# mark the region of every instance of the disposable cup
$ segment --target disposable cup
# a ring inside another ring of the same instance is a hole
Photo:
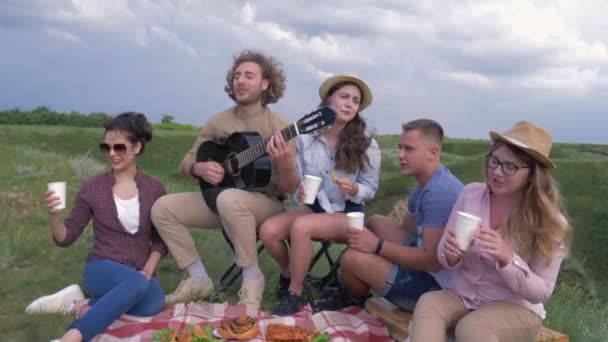
[[[54,195],[60,198],[61,203],[54,208],[55,209],[65,209],[66,207],[66,182],[64,181],[60,181],[58,182],[51,182],[47,184],[47,186],[48,190],[54,192]]]
[[[478,217],[462,211],[458,211],[455,225],[456,237],[461,250],[468,250],[469,247],[473,239],[474,234],[480,229],[480,223],[481,219]]]
[[[322,180],[320,177],[309,175],[305,175],[304,178],[303,186],[305,194],[304,203],[307,204],[314,204]]]
[[[348,223],[349,227],[357,229],[363,229],[364,225],[364,220],[365,214],[362,212],[349,212],[351,213],[347,213]]]

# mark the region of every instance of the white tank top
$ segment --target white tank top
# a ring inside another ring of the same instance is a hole
[[[129,233],[134,234],[139,230],[139,204],[138,195],[130,199],[124,200],[120,198],[114,194],[114,199],[116,206],[119,221],[120,221],[123,226]]]

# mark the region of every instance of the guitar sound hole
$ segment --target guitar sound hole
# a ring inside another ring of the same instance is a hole
[[[241,172],[237,158],[232,158],[237,154],[235,153],[231,153],[228,157],[229,162],[227,166],[227,171],[230,175],[234,177],[238,177],[239,176]]]

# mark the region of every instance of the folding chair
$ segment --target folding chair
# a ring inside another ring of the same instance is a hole
[[[331,241],[315,241],[321,243],[321,247],[314,255],[311,261],[308,272],[303,285],[305,294],[308,301],[315,312],[315,302],[313,292],[315,290],[321,292],[340,289],[340,284],[337,273],[339,265],[339,258],[335,259],[330,253]],[[223,292],[234,284],[234,283],[242,274],[242,269],[233,262],[217,279],[215,283],[216,292]],[[329,267],[328,272],[321,276],[316,276],[311,274],[312,270],[324,255]],[[222,234],[226,242],[234,253],[234,246],[226,233],[222,228]],[[264,247],[262,243],[257,238],[258,244],[257,251],[258,255],[263,251]]]
[[[321,243],[321,248],[316,252],[311,261],[311,263],[303,285],[303,292],[314,314],[315,313],[321,310],[314,296],[314,292],[320,292],[324,297],[328,297],[336,293],[344,293],[341,283],[338,276],[339,261],[341,254],[334,260],[330,252],[330,249],[333,244],[333,241],[321,240],[315,240],[313,241]],[[329,269],[323,276],[316,276],[312,274],[312,271],[315,267],[317,263],[325,254]]]

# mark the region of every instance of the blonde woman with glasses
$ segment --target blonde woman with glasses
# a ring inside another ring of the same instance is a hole
[[[455,204],[438,248],[438,260],[444,267],[453,269],[453,275],[446,289],[423,294],[415,309],[410,334],[412,342],[446,341],[446,331],[454,328],[456,341],[478,342],[505,341],[535,341],[546,315],[543,305],[554,289],[560,266],[571,240],[571,228],[566,218],[557,185],[550,171],[556,166],[549,158],[552,142],[551,133],[531,123],[522,120],[503,134],[490,132],[493,145],[485,160],[486,182],[467,185]],[[470,246],[460,246],[456,240],[455,222],[458,211],[481,217],[481,227]]]

